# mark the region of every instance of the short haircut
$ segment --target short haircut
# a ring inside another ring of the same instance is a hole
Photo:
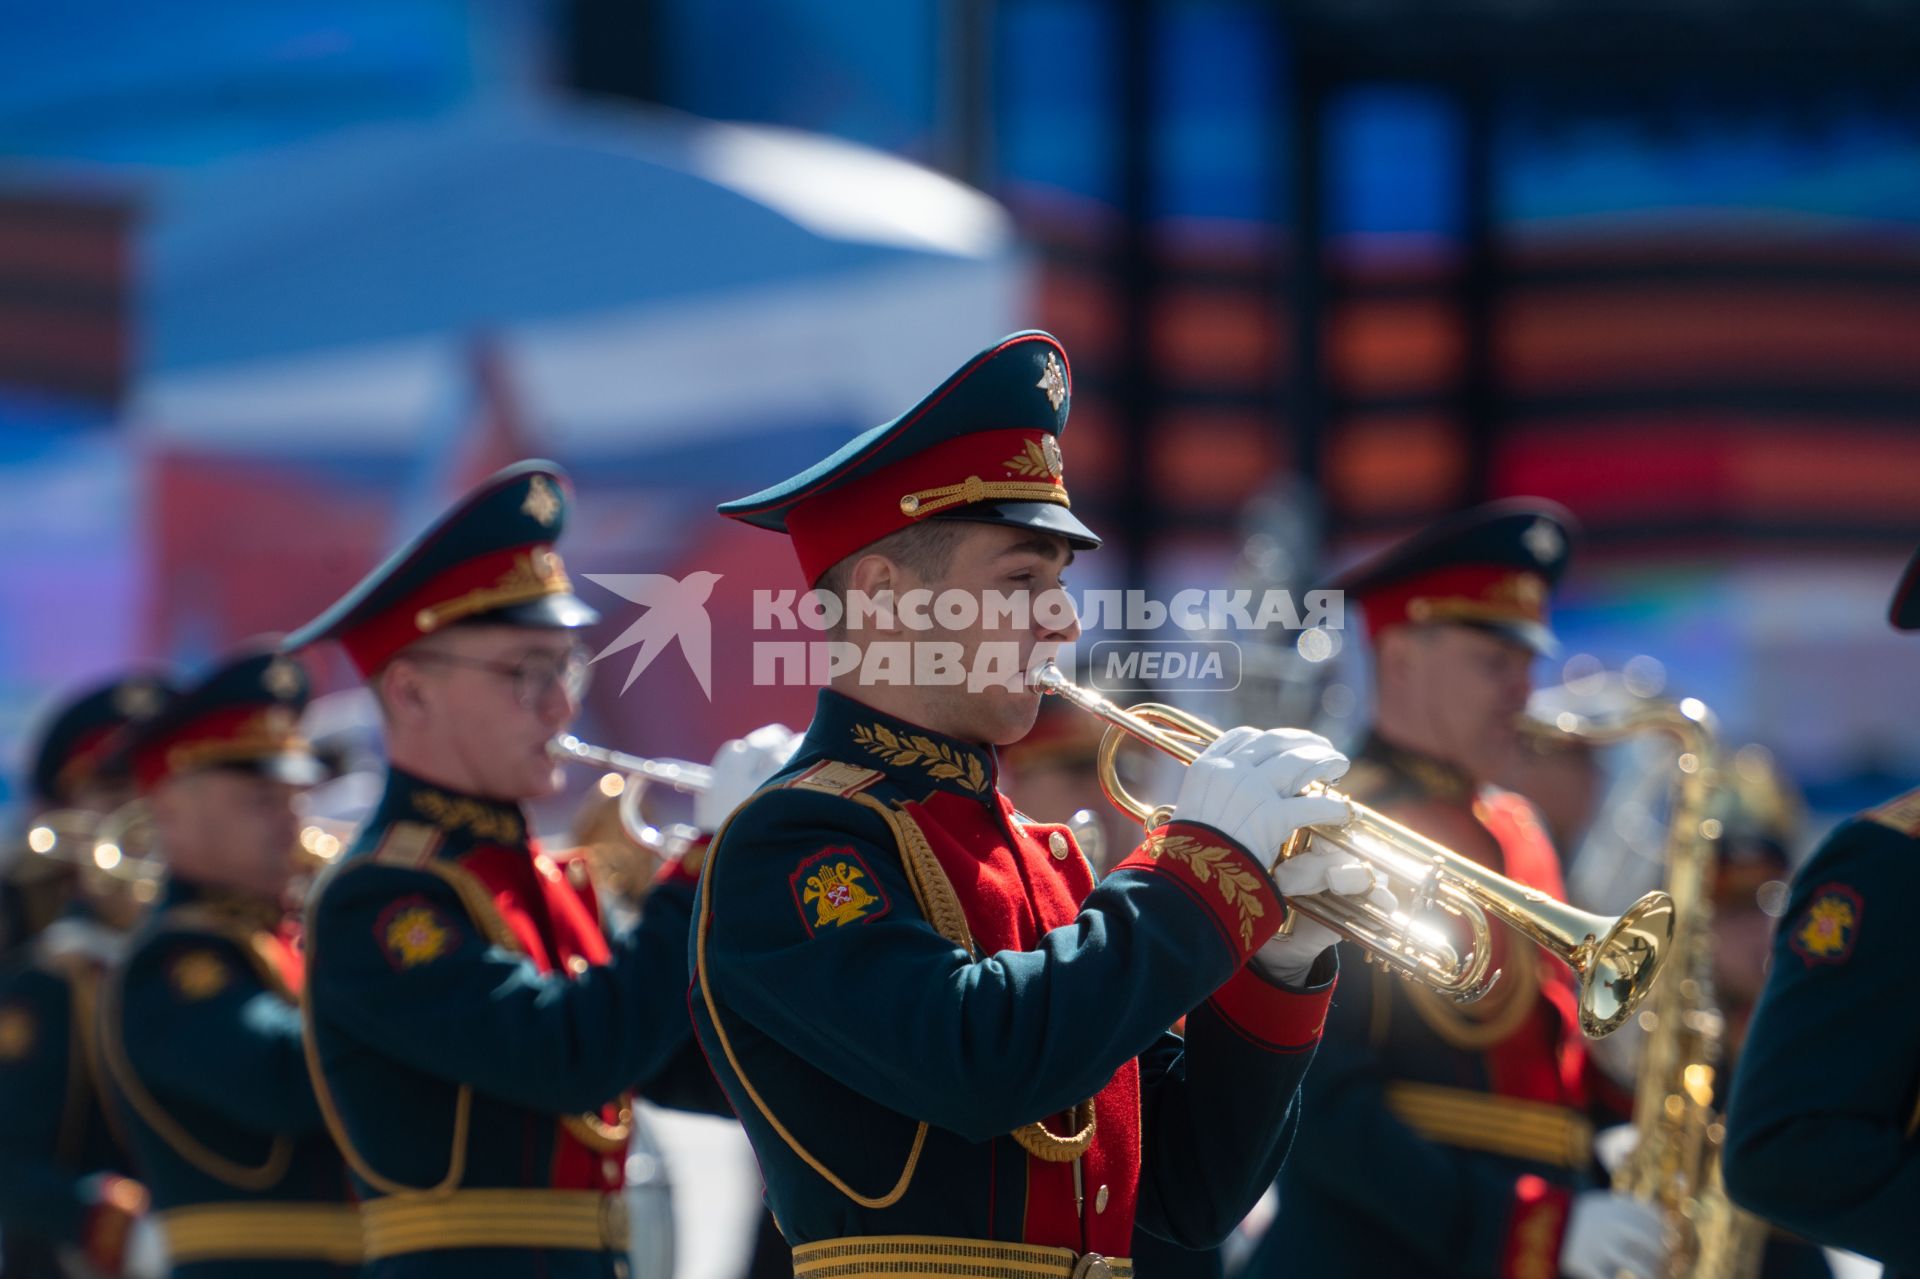
[[[842,605],[841,620],[830,631],[837,639],[845,636],[844,608],[853,568],[864,556],[878,554],[907,569],[926,582],[943,578],[951,564],[954,550],[967,529],[967,521],[930,519],[896,531],[842,559],[822,574],[812,589],[821,594],[834,597]]]

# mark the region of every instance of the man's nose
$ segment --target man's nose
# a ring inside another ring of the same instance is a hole
[[[1080,621],[1073,600],[1062,589],[1049,592],[1041,608],[1037,610],[1035,619],[1039,637],[1044,640],[1069,643],[1077,639],[1081,633]]]

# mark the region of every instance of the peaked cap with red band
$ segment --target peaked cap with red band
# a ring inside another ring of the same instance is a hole
[[[1449,623],[1472,626],[1504,634],[1545,655],[1559,647],[1549,627],[1548,598],[1566,567],[1576,522],[1564,508],[1538,499],[1515,499],[1481,506],[1449,517],[1335,577],[1325,588],[1345,591],[1349,602],[1362,606],[1370,636],[1394,626]]]
[[[1920,630],[1920,551],[1916,551],[1902,575],[1890,604],[1889,617],[1890,623],[1896,630],[1905,631]]]
[[[719,507],[719,514],[791,536],[807,583],[813,584],[836,563],[886,536],[927,519],[953,519],[1033,528],[1060,535],[1079,550],[1097,547],[1100,539],[1071,513],[1059,441],[1068,417],[1071,385],[1066,353],[1055,338],[1040,331],[1016,333],[976,356],[906,414],[857,436],[823,461],[784,482]]]
[[[301,664],[268,643],[254,644],[223,661],[197,684],[173,695],[158,713],[129,731],[125,749],[141,791],[149,791],[171,778],[215,768],[236,769],[303,786],[319,781],[324,772],[299,730],[299,718],[309,698],[310,682]]]
[[[55,805],[72,803],[79,788],[125,761],[121,750],[126,730],[158,713],[175,691],[165,676],[151,672],[140,672],[100,685],[60,705],[44,724],[32,757],[31,778],[34,791],[42,802]]]
[[[475,623],[569,629],[597,623],[600,614],[575,596],[559,555],[552,549],[564,529],[572,490],[564,471],[551,462],[531,460],[508,467],[485,480],[431,526],[377,568],[323,614],[286,638],[285,646],[290,652],[330,638],[340,641],[362,676],[371,676],[403,649],[450,626]]]

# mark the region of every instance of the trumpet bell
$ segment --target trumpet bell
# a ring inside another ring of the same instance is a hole
[[[1639,898],[1592,946],[1581,971],[1579,1014],[1583,1033],[1592,1038],[1604,1037],[1626,1023],[1653,988],[1664,956],[1669,953],[1676,924],[1675,904],[1668,894],[1656,891]]]

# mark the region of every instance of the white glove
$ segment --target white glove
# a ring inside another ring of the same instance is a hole
[[[694,824],[703,832],[714,833],[738,807],[780,770],[798,749],[802,738],[781,724],[770,724],[754,730],[744,738],[728,740],[715,755],[712,765],[712,783],[709,789],[696,795],[694,806]]]
[[[1373,869],[1340,851],[1313,848],[1280,864],[1273,876],[1284,899],[1318,893],[1332,893],[1352,897],[1365,896],[1378,908],[1390,914],[1398,909],[1397,897],[1378,880]],[[1295,986],[1304,978],[1322,952],[1336,944],[1340,938],[1332,929],[1295,911],[1289,932],[1273,937],[1256,952],[1251,961],[1273,980]]]
[[[1665,1226],[1660,1214],[1652,1207],[1614,1192],[1594,1190],[1580,1193],[1573,1201],[1559,1261],[1561,1273],[1574,1279],[1618,1279],[1622,1276],[1650,1279],[1660,1274],[1666,1262]]]
[[[1617,1173],[1627,1162],[1637,1147],[1639,1131],[1634,1124],[1627,1122],[1612,1125],[1595,1133],[1593,1140],[1593,1151],[1595,1159],[1610,1176]]]
[[[1346,803],[1323,796],[1302,796],[1298,792],[1311,781],[1331,782],[1345,773],[1349,761],[1320,736],[1299,729],[1258,730],[1243,726],[1226,731],[1186,769],[1174,810],[1174,818],[1211,826],[1250,851],[1264,865],[1271,865],[1292,832],[1303,825],[1344,823],[1351,816]]]
[[[124,1254],[123,1275],[128,1279],[162,1279],[170,1272],[164,1231],[152,1217],[142,1217],[133,1222]]]

